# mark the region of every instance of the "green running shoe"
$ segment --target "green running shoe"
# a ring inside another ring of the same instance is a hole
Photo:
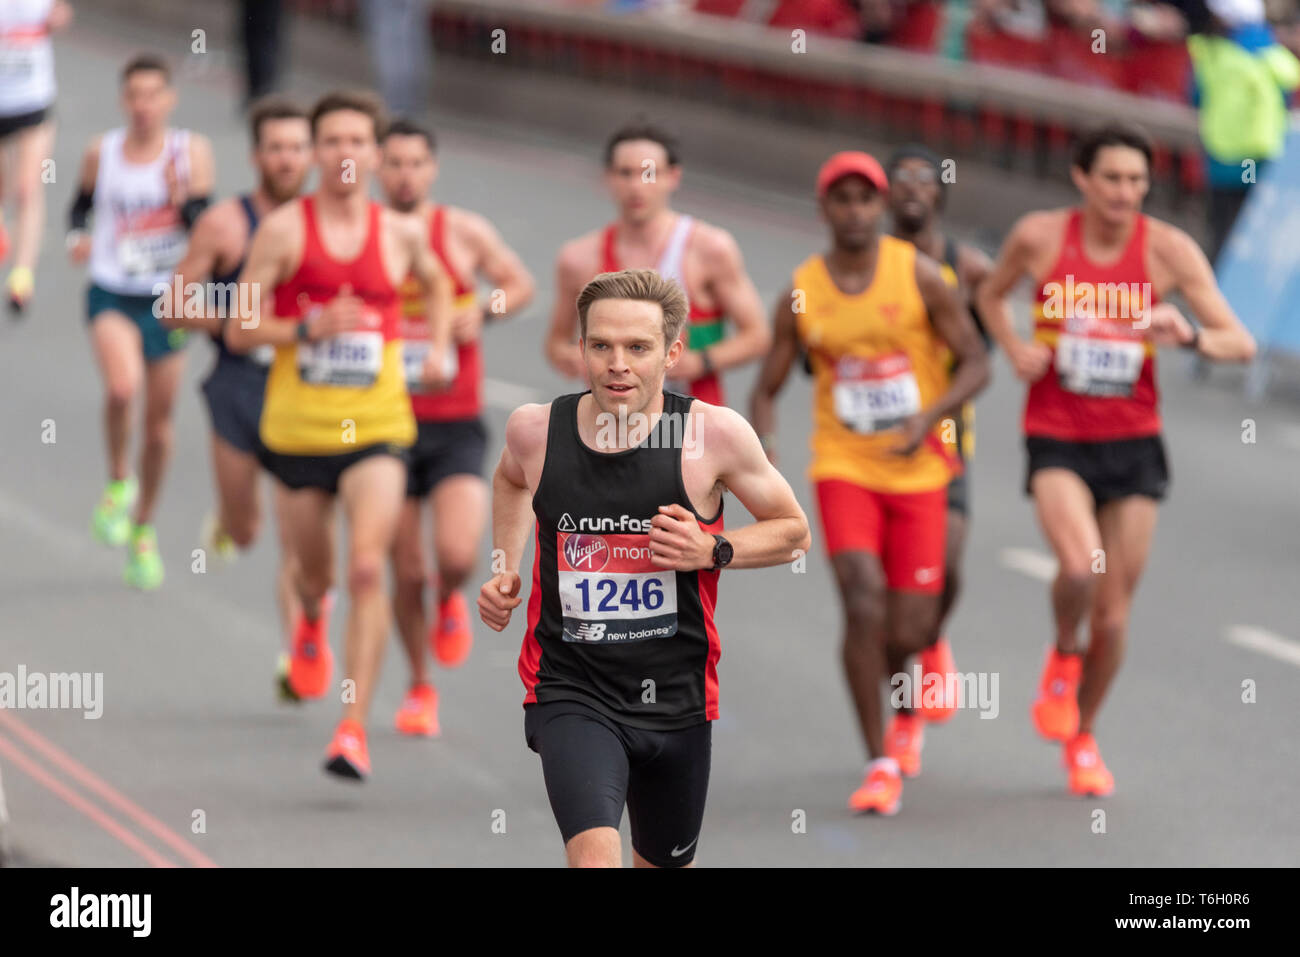
[[[158,551],[155,531],[151,525],[137,525],[131,531],[127,566],[124,573],[124,579],[127,585],[143,590],[152,590],[158,588],[162,583],[164,575],[163,566]]]
[[[98,542],[114,547],[119,547],[127,543],[131,530],[129,514],[135,503],[138,491],[138,482],[133,476],[122,480],[110,481],[92,515],[92,534]]]

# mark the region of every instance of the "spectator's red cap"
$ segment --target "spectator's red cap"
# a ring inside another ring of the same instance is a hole
[[[867,153],[856,151],[843,151],[833,155],[822,165],[817,178],[817,195],[820,200],[837,180],[849,175],[859,175],[865,178],[880,192],[888,192],[888,181],[885,171],[876,159]]]

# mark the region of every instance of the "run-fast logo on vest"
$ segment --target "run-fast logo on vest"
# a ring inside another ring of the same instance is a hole
[[[677,631],[676,572],[652,564],[648,534],[618,534],[602,535],[557,531],[558,586],[562,612],[564,642],[593,643],[633,642],[674,636]]]

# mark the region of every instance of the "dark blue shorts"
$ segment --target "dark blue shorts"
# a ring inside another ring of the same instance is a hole
[[[258,436],[268,372],[267,368],[247,358],[221,353],[217,358],[212,370],[201,386],[215,434],[238,451],[256,456],[259,461],[265,461],[266,450]]]
[[[164,358],[182,349],[190,336],[185,329],[169,329],[154,315],[155,297],[151,295],[127,295],[115,293],[91,283],[87,290],[87,322],[91,323],[105,311],[114,311],[122,314],[135,323],[141,334],[144,358],[151,362]]]

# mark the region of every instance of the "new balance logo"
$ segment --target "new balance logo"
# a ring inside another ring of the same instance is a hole
[[[593,623],[587,622],[580,625],[575,632],[575,638],[586,641],[598,641],[603,640],[606,627],[606,623]]]

